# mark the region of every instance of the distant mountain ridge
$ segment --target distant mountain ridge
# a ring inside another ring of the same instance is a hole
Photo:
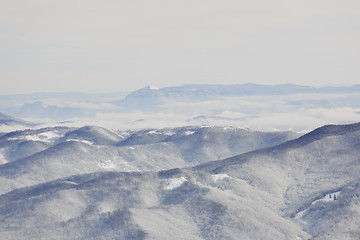
[[[1,113],[0,114],[0,125],[13,126],[23,126],[34,127],[36,124],[13,117],[12,116]]]
[[[86,125],[98,125],[108,128],[152,128],[177,127],[189,125],[248,126],[253,129],[267,130],[272,129],[306,131],[328,123],[343,124],[359,121],[360,95],[360,85],[344,86],[311,87],[291,84],[270,85],[248,84],[229,85],[193,84],[174,87],[159,88],[150,86],[128,93],[122,92],[106,94],[60,93],[57,94],[45,93],[14,95],[0,95],[0,112],[26,119],[32,119],[37,122],[43,122],[44,119],[61,124],[66,122],[75,126]],[[299,121],[300,117],[307,121]],[[268,123],[276,121],[274,125]]]
[[[220,97],[257,96],[272,96],[281,95],[304,94],[327,93],[356,93],[360,92],[360,85],[345,86],[333,87],[335,86],[318,87],[320,88],[291,84],[267,85],[262,85],[250,83],[245,84],[227,85],[196,84],[179,86],[180,87],[172,87],[158,88],[151,86],[146,87],[133,92],[126,96],[124,99],[113,102],[124,107],[143,107],[141,108],[152,106],[163,103],[167,101],[182,101],[186,102],[191,101],[203,101]]]

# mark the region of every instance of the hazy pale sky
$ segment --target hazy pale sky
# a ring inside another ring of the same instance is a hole
[[[149,85],[161,87],[195,83],[226,84],[240,84],[249,82],[266,84],[293,83],[316,86],[325,85],[347,85],[359,83],[360,71],[360,0],[215,0],[184,0],[180,1],[158,0],[135,0],[131,1],[115,0],[0,0],[0,94],[22,93],[52,91],[113,92],[125,90],[133,90]]]

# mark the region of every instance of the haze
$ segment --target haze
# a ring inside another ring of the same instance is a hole
[[[231,0],[219,1],[114,1],[39,1],[0,1],[0,94],[28,93],[33,92],[61,92],[74,91],[98,93],[103,92],[130,91],[152,84],[159,87],[176,86],[189,83],[230,84],[240,84],[248,82],[263,84],[295,83],[314,86],[331,85],[349,85],[358,83],[360,72],[357,64],[360,59],[360,16],[358,12],[360,2],[353,0],[337,1],[331,0],[307,1],[287,1],[283,0],[269,1],[235,1]]]

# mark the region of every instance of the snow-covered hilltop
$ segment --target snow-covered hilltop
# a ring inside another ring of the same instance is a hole
[[[1,125],[10,126],[29,127],[34,127],[36,124],[13,117],[2,113],[0,113],[0,127]]]
[[[71,175],[85,173],[110,170],[125,171],[138,171],[161,170],[177,167],[188,167],[214,160],[218,160],[259,148],[271,146],[281,143],[300,135],[292,132],[259,132],[240,128],[206,127],[185,127],[170,129],[151,129],[119,133],[104,128],[92,126],[86,126],[77,129],[64,127],[46,128],[11,132],[0,137],[0,157],[1,161],[0,170],[0,181],[10,181],[14,184],[24,186],[31,184],[44,182]],[[0,194],[12,189],[6,184],[0,186]]]

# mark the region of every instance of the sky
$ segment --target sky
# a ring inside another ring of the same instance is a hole
[[[112,0],[0,0],[0,94],[7,94],[41,92],[75,92],[104,93],[122,91],[131,91],[150,85],[159,87],[176,86],[192,83],[199,84],[241,84],[245,83],[272,84],[292,83],[313,86],[336,85],[348,85],[360,83],[360,43],[360,0],[304,0],[300,1],[288,0],[184,0],[180,1],[158,0],[138,0],[134,1]]]

